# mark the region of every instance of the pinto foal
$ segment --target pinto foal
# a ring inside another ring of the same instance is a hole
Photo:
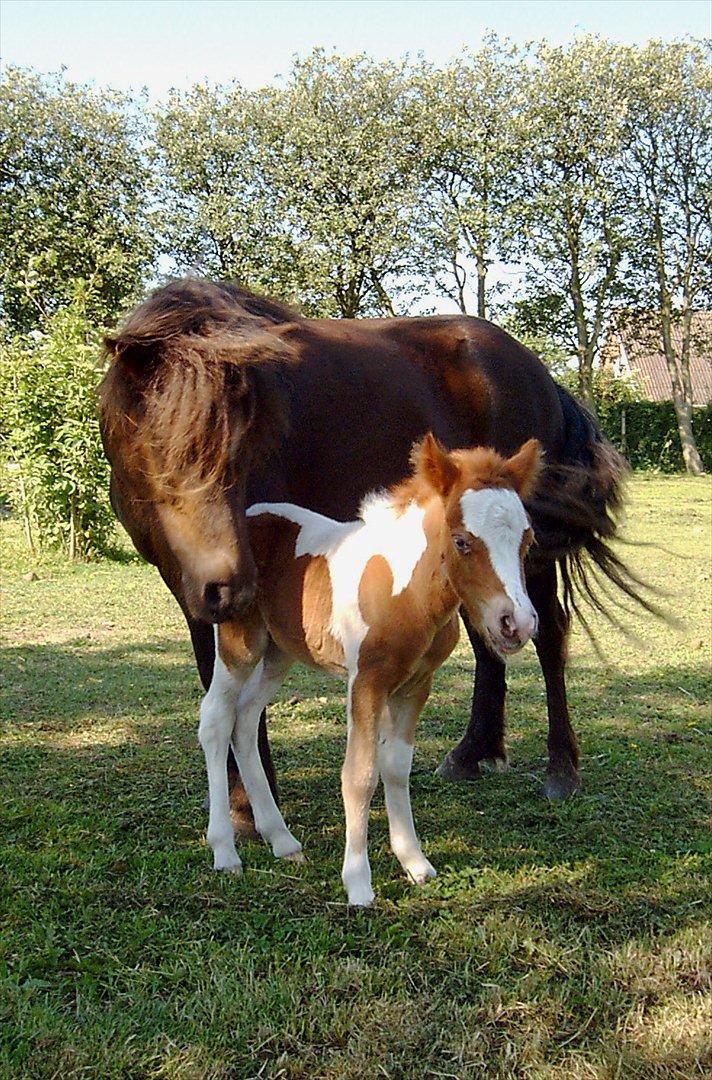
[[[258,599],[245,617],[216,625],[215,676],[201,706],[199,736],[207,764],[210,804],[208,835],[216,869],[240,870],[229,812],[226,760],[231,737],[258,831],[278,856],[301,860],[301,845],[288,830],[267,783],[257,746],[258,720],[294,661],[303,661],[348,678],[348,740],[341,780],[346,822],[346,847],[342,876],[350,905],[368,906],[374,899],[366,844],[369,807],[380,774],[383,781],[392,850],[411,879],[419,884],[436,873],[423,854],[414,828],[408,787],[415,725],[430,692],[433,673],[451,653],[458,639],[458,610],[460,604],[501,659],[518,650],[536,631],[538,619],[524,587],[523,562],[534,535],[521,501],[531,493],[540,468],[539,442],[531,439],[509,460],[484,448],[446,452],[430,433],[413,449],[413,474],[393,489],[366,497],[358,521],[341,523],[289,503],[262,503],[248,509],[250,540],[258,571]]]

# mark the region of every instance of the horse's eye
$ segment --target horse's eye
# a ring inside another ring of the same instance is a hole
[[[464,555],[470,552],[471,548],[471,544],[463,535],[455,534],[453,538],[454,547],[459,554]]]

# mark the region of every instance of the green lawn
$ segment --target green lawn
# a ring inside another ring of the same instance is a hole
[[[469,708],[472,664],[464,643],[439,674],[417,742],[412,791],[420,839],[440,876],[423,889],[409,887],[389,849],[381,795],[373,806],[371,851],[377,904],[365,913],[347,910],[339,878],[344,828],[338,780],[345,735],[342,686],[302,671],[289,681],[270,721],[286,819],[305,847],[307,866],[281,865],[258,843],[243,845],[244,878],[214,875],[204,837],[204,767],[196,736],[199,690],[181,617],[154,571],[138,562],[70,566],[24,553],[16,525],[2,524],[5,634],[0,843],[0,1077],[48,1078],[355,1078],[395,1077],[678,1078],[712,1075],[710,794],[711,492],[708,480],[642,478],[632,484],[628,536],[665,546],[630,548],[627,556],[643,574],[667,589],[681,628],[626,616],[629,638],[598,623],[609,664],[598,659],[581,633],[573,634],[569,693],[583,756],[583,790],[571,803],[552,807],[540,795],[546,742],[543,688],[531,646],[511,665],[509,709],[511,772],[449,787],[432,772],[463,729]]]

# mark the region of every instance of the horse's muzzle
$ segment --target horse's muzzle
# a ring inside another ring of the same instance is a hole
[[[256,585],[252,582],[243,583],[221,582],[208,582],[203,585],[198,602],[191,606],[199,608],[195,613],[206,621],[213,623],[218,623],[239,617],[247,611],[254,602],[256,595]]]

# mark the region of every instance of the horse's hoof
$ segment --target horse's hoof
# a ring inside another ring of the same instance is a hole
[[[561,769],[547,773],[544,788],[545,795],[551,801],[564,801],[579,791],[581,784],[580,777],[577,771],[572,767],[568,769]]]
[[[481,769],[494,773],[503,773],[508,772],[510,768],[509,763],[506,757],[493,756],[491,757],[482,758],[479,763]]]
[[[365,888],[354,888],[348,895],[348,906],[356,908],[366,908],[371,906],[375,900],[375,895],[372,889],[364,887]]]
[[[300,865],[306,863],[306,858],[303,851],[299,850],[282,856],[284,860]]]
[[[214,855],[214,870],[224,874],[233,874],[239,877],[243,872],[243,868],[240,858],[235,854],[231,853],[223,856]]]
[[[459,782],[470,781],[478,779],[481,775],[478,763],[466,764],[460,762],[455,759],[451,750],[436,771],[436,775],[451,782]]]

